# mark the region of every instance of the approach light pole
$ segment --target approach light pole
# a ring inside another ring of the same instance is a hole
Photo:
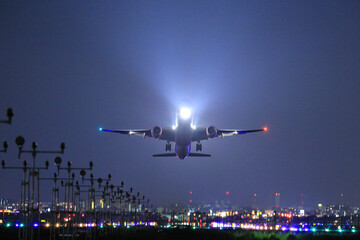
[[[39,180],[52,180],[54,183],[52,190],[51,210],[51,215],[52,221],[51,219],[50,238],[51,240],[55,240],[56,238],[56,218],[59,213],[60,213],[59,208],[59,188],[57,185],[57,181],[60,180],[67,180],[67,178],[59,178],[57,174],[55,172],[53,178],[39,178]]]
[[[94,185],[95,181],[97,181],[99,185],[99,189],[100,188],[103,181],[103,179],[101,178],[95,179],[93,174],[91,172],[90,177],[91,178],[85,178],[86,172],[85,170],[81,170],[80,173],[82,180],[82,184],[84,181],[88,181],[90,182],[90,186],[88,192],[88,202],[87,207],[90,217],[91,224],[93,221],[95,216],[95,220],[96,222],[95,211],[95,193],[96,191]],[[93,232],[92,227],[88,229],[90,230],[89,237],[91,239],[96,238],[96,231],[93,235]],[[111,174],[108,174],[107,181],[108,183],[111,179]]]
[[[11,124],[12,120],[12,118],[14,115],[12,108],[8,108],[7,111],[7,115],[8,119],[6,120],[0,120],[0,124],[1,123]]]
[[[28,237],[28,227],[29,220],[28,222],[29,213],[28,208],[29,210],[29,203],[30,202],[26,202],[26,199],[29,201],[29,197],[28,200],[26,197],[26,190],[29,183],[30,182],[26,181],[27,175],[27,170],[29,169],[27,166],[27,162],[25,161],[23,162],[23,166],[21,167],[7,167],[4,159],[1,163],[3,169],[11,169],[22,170],[24,174],[23,176],[23,180],[21,182],[21,199],[20,210],[22,221],[25,222],[26,227],[25,227],[23,231],[21,231],[21,227],[19,227],[18,238],[21,239],[27,239]]]
[[[5,141],[3,143],[3,149],[0,150],[0,152],[7,153],[8,143],[9,142]]]
[[[41,153],[42,154],[64,154],[65,144],[66,143],[61,143],[60,146],[60,151],[43,151],[37,150],[37,143],[35,142],[32,143],[32,150],[23,150],[23,146],[25,142],[25,140],[22,136],[18,136],[15,141],[19,148],[18,158],[20,158],[22,153],[28,153],[32,154],[33,159],[32,166],[30,169],[29,176],[29,182],[31,185],[31,200],[30,202],[31,206],[31,210],[30,214],[32,219],[32,226],[34,223],[34,216],[35,212],[38,212],[38,218],[40,221],[40,201],[39,196],[40,198],[39,179],[39,172],[41,171],[37,171],[36,162],[36,158],[37,154]],[[35,196],[35,180],[38,180],[38,198],[37,209],[34,208]],[[34,238],[33,233],[35,228],[31,228],[31,240],[35,239]],[[38,239],[40,240],[40,226],[39,224],[38,235]],[[31,180],[30,178],[31,175]]]
[[[24,179],[21,184],[24,188],[24,195],[22,194],[23,190],[21,187],[21,201],[23,200],[22,198],[24,197],[24,201],[25,203],[26,195],[26,185],[29,187],[31,173],[29,175],[29,178],[27,182],[26,179],[26,173],[29,168],[30,172],[32,171],[32,176],[36,176],[37,182],[38,195],[37,197],[38,203],[37,201],[38,211],[38,225],[40,222],[40,210],[39,205],[40,201],[39,188],[39,180],[40,170],[48,170],[49,166],[49,162],[47,160],[45,163],[45,167],[40,167],[30,168],[27,167],[27,162],[25,161],[24,160],[23,167],[7,167],[5,166],[6,164],[4,160],[2,160],[2,168],[5,169],[20,169],[24,171]],[[27,216],[26,221],[26,227],[28,227],[33,224],[35,218],[34,213],[35,215],[35,211],[33,207],[34,203],[34,201],[30,202],[29,197],[30,191],[28,188],[28,199],[27,210],[25,211]],[[33,228],[31,228],[31,239],[33,236]],[[30,223],[29,218],[30,216],[33,220],[30,225]],[[40,225],[38,230],[39,236],[40,234]],[[31,204],[31,209],[29,205],[29,204]],[[40,239],[40,235],[39,237],[38,235],[38,239]],[[27,232],[24,234],[27,235]]]
[[[67,227],[67,236],[69,236],[70,228],[72,228],[72,238],[74,238],[74,217],[71,217],[71,221],[69,216],[73,215],[75,209],[74,204],[75,199],[74,198],[74,184],[75,174],[71,172],[75,170],[80,170],[80,176],[84,172],[82,171],[88,170],[92,171],[93,167],[93,162],[91,161],[89,162],[89,166],[88,168],[84,168],[72,167],[72,165],[71,161],[67,161],[67,167],[61,167],[62,160],[59,156],[57,157],[56,157],[54,161],[57,166],[58,175],[60,170],[66,170],[68,174],[67,179],[65,179],[65,183],[61,180],[61,185],[65,187],[65,208],[64,212],[66,215],[68,220]]]

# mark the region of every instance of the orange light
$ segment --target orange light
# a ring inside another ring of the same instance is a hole
[[[268,131],[268,129],[269,128],[265,127],[264,126],[263,131],[267,132],[265,131]]]

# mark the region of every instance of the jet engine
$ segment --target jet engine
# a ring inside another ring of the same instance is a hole
[[[155,126],[151,131],[152,136],[155,138],[160,138],[160,137],[162,133],[162,128],[158,126]]]
[[[217,136],[217,129],[213,126],[208,126],[210,127],[206,128],[206,133],[208,137],[209,138],[213,138]]]

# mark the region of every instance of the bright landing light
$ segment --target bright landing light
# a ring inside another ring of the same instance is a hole
[[[180,109],[180,117],[185,120],[190,118],[192,112],[191,109],[184,107]]]

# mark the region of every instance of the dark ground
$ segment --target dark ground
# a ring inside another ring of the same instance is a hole
[[[141,229],[132,228],[130,229],[117,229],[108,229],[106,234],[105,230],[97,231],[97,240],[123,239],[142,240],[157,239],[155,240],[175,239],[173,240],[188,239],[200,240],[211,239],[218,240],[222,239],[227,240],[271,240],[328,240],[334,240],[338,239],[345,240],[351,240],[360,239],[360,234],[346,233],[313,233],[299,234],[267,232],[258,232],[235,230],[198,229],[163,229],[159,228]],[[18,229],[12,228],[0,227],[0,239],[9,240],[18,239]],[[42,229],[41,239],[49,239],[49,229]],[[86,239],[86,232],[82,232],[76,239]],[[57,239],[61,239],[58,236]]]

